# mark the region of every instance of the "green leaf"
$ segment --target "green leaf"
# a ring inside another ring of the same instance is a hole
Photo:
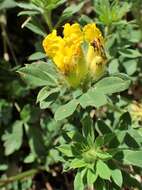
[[[51,10],[56,8],[65,3],[67,0],[54,0],[56,1],[52,3]],[[52,1],[51,0],[51,2],[52,2]]]
[[[53,100],[51,96],[51,99],[46,101],[45,100],[41,101],[39,105],[40,105],[40,109],[45,109],[49,108],[52,103],[53,103],[54,99]]]
[[[125,49],[118,52],[124,57],[131,58],[135,58],[142,57],[142,55],[138,50],[130,49]]]
[[[89,114],[85,115],[83,119],[81,121],[83,128],[82,127],[83,132],[82,130],[84,136],[87,140],[88,144],[92,145],[94,142],[95,137],[94,133],[93,122],[91,118],[89,118],[91,117],[87,115]]]
[[[132,4],[127,2],[122,2],[124,3],[120,6],[116,4],[118,8],[117,10],[119,10],[119,14],[117,15],[120,20],[126,13],[130,11]],[[114,8],[115,10],[115,7]]]
[[[111,174],[112,178],[115,183],[120,187],[122,187],[123,179],[122,175],[121,170],[117,169],[113,170],[112,169]]]
[[[40,14],[38,11],[32,11],[28,10],[30,11],[22,11],[18,13],[18,16],[24,16],[22,15],[32,16]]]
[[[41,52],[35,52],[37,53],[33,53],[33,54],[29,56],[28,60],[31,61],[42,59],[46,57],[46,54]]]
[[[111,170],[109,168],[103,161],[99,160],[98,160],[96,165],[97,173],[100,177],[100,178],[104,179],[109,180],[111,175]]]
[[[85,167],[87,166],[87,164],[83,159],[79,159],[75,158],[75,160],[74,158],[70,164],[70,168],[74,168],[73,169]]]
[[[124,164],[128,165],[132,165],[137,166],[142,168],[142,151],[140,150],[138,151],[134,150],[136,151],[130,150],[126,150],[122,151],[123,153],[123,158],[122,159]]]
[[[108,154],[110,153],[100,151],[98,152],[96,152],[97,157],[103,160],[107,160],[112,158],[112,155]]]
[[[95,145],[94,143],[95,149],[100,148],[103,144],[104,146],[104,137],[102,136],[98,136],[95,141]]]
[[[83,178],[86,171],[87,170],[83,170],[79,172],[79,170],[77,173],[74,180],[74,190],[84,190],[84,186],[85,186],[83,182]]]
[[[20,113],[20,117],[23,122],[26,123],[33,123],[37,122],[39,118],[36,116],[39,115],[39,109],[36,107],[29,104],[25,104],[23,108]]]
[[[56,7],[59,6],[67,1],[68,0],[56,0],[57,2],[56,3]]]
[[[114,59],[109,63],[108,68],[110,74],[111,74],[119,72],[118,67],[119,69],[119,64],[118,59]]]
[[[59,146],[58,145],[57,149],[64,154],[69,157],[73,157],[73,154],[71,149],[71,145],[63,144]]]
[[[30,121],[31,117],[31,108],[29,104],[28,104],[24,106],[20,113],[20,116],[21,120],[24,120],[22,121],[26,123]]]
[[[22,78],[30,85],[34,87],[45,86],[56,86],[57,82],[57,78],[56,74],[52,75],[50,67],[51,67],[49,63],[44,63],[40,62],[42,63],[36,63],[28,64],[24,67],[20,69],[19,70],[18,72],[20,73]]]
[[[32,3],[25,3],[21,2],[23,3],[17,3],[17,6],[24,9],[33,10],[31,11],[35,10],[38,11],[42,13],[44,11],[42,9]]]
[[[105,188],[105,181],[103,179],[99,178],[98,178],[95,183],[95,185],[94,185],[96,190],[109,190]],[[111,190],[112,190],[112,189],[111,188]]]
[[[3,165],[1,162],[0,167],[0,171],[4,171],[8,169],[8,165],[3,163]]]
[[[84,2],[80,2],[82,3],[77,4],[79,5],[73,4],[65,9],[64,10],[62,14],[60,20],[61,18],[61,22],[62,21],[69,18],[74,14],[80,11],[81,7],[82,8],[84,4]]]
[[[4,1],[0,2],[0,10],[12,8],[16,7],[16,2],[13,0],[2,0]]]
[[[107,77],[101,80],[97,83],[96,82],[95,88],[96,90],[105,94],[110,94],[123,91],[127,89],[128,89],[128,88],[130,84],[130,80],[125,80],[119,77],[115,76],[113,78],[113,76],[111,77]]]
[[[37,6],[42,8],[45,12],[51,11],[56,8],[62,4],[66,2],[66,0],[32,0],[32,4],[33,3]]]
[[[101,0],[99,1],[94,1],[95,10],[96,12],[99,16],[99,20],[103,23],[107,25],[111,23],[112,22],[111,13],[110,2],[107,0]]]
[[[31,153],[24,159],[24,163],[30,163],[34,162],[36,157],[35,156],[35,155]]]
[[[112,25],[113,22],[117,22],[130,10],[131,4],[126,2],[121,3],[121,4],[116,1],[111,2],[108,0],[94,0],[95,10],[99,16],[99,20],[105,25]],[[118,13],[119,11],[119,15]]]
[[[42,89],[41,90],[38,95],[37,100],[38,101],[40,102],[40,107],[41,109],[45,109],[49,108],[49,106],[57,100],[58,96],[59,96],[60,90],[59,88],[54,88],[50,89],[47,87],[46,87]],[[47,89],[49,89],[48,93],[47,90]]]
[[[123,65],[128,75],[131,75],[135,73],[137,69],[137,60],[128,60],[124,62],[123,61]]]
[[[85,108],[88,106],[93,106],[98,108],[99,107],[106,104],[107,103],[107,99],[105,95],[101,92],[99,92],[99,91],[92,88],[93,89],[88,90],[88,92],[83,95],[79,98],[79,102],[82,107]]]
[[[93,171],[90,169],[88,169],[87,172],[87,182],[88,186],[93,185],[97,179],[98,177],[97,173],[95,173],[97,172],[93,170]]]
[[[47,155],[46,149],[44,144],[43,135],[42,131],[41,130],[38,126],[34,125],[30,125],[30,127],[28,124],[24,124],[25,130],[28,137],[28,142],[30,147],[31,153],[32,155],[33,153],[33,157],[40,158],[41,155],[42,157],[46,155]]]
[[[40,102],[41,102],[51,95],[60,91],[60,89],[58,88],[49,89],[48,87],[45,87],[41,89],[38,94],[37,99],[37,103]]]
[[[18,148],[20,148],[22,144],[23,130],[23,122],[19,120],[18,120],[12,125],[12,129],[11,132],[9,132],[5,133],[2,137],[2,139],[4,142],[5,151],[5,155],[9,155],[18,150],[20,149]]]
[[[73,114],[74,110],[75,111],[78,104],[77,100],[75,99],[72,100],[66,104],[62,106],[61,106],[56,110],[55,115],[55,119],[56,121],[65,119],[66,118]]]
[[[92,20],[94,19],[92,19],[88,16],[84,14],[81,14],[80,18],[79,19],[79,23],[84,26],[86,24],[95,22]]]
[[[39,36],[45,37],[46,35],[46,33],[40,28],[34,24],[28,22],[28,24],[27,22],[24,26],[36,34],[41,35]]]
[[[110,127],[102,120],[98,120],[96,123],[95,128],[98,133],[103,135],[109,133],[113,132],[112,131],[111,127]]]
[[[75,98],[79,97],[83,94],[82,89],[77,89],[72,92],[73,98]]]

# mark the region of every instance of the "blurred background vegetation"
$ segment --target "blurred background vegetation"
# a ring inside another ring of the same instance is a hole
[[[54,28],[58,28],[58,32],[62,31],[62,25],[66,22],[79,22],[83,25],[95,21],[102,31],[105,37],[107,54],[109,62],[108,69],[109,73],[123,72],[129,75],[133,82],[129,90],[121,94],[122,99],[118,106],[123,109],[125,105],[131,104],[133,101],[141,103],[142,99],[142,36],[142,0],[88,0],[84,1],[74,0],[33,0],[29,1],[11,0],[0,0],[0,177],[0,189],[5,190],[38,190],[45,189],[50,190],[54,189],[63,190],[71,190],[74,176],[74,172],[62,173],[62,169],[60,154],[54,147],[62,141],[63,132],[61,131],[62,122],[57,122],[54,120],[52,110],[46,107],[46,105],[39,105],[44,109],[40,109],[36,102],[36,98],[38,89],[32,85],[28,86],[22,81],[16,71],[26,63],[37,62],[45,60],[45,55],[42,48],[42,39]],[[103,111],[101,111],[101,117],[105,117]],[[136,121],[141,125],[142,119]],[[96,119],[99,116],[95,115]]]

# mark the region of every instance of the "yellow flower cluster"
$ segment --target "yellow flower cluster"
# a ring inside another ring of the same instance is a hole
[[[99,29],[97,28],[95,23],[85,25],[82,29],[78,23],[76,23],[71,25],[68,23],[64,25],[63,36],[63,37],[57,35],[57,31],[55,30],[46,37],[43,41],[43,46],[46,53],[49,58],[51,58],[56,65],[59,70],[63,73],[70,84],[71,86],[75,87],[79,85],[84,79],[87,75],[90,75],[94,77],[92,78],[97,78],[102,74],[104,70],[104,66],[106,62],[106,57],[103,48],[103,38],[101,33]],[[88,49],[85,56],[82,47],[83,42],[87,42],[88,44]]]

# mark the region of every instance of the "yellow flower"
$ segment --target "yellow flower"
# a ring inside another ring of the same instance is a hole
[[[83,34],[81,30],[80,25],[77,23],[71,25],[68,23],[64,25],[64,29],[63,32],[64,36],[64,40],[65,40],[67,45],[69,46],[76,45],[74,46],[79,46],[83,40]]]
[[[56,53],[59,49],[64,43],[64,40],[59,36],[57,36],[57,32],[58,31],[54,30],[53,31],[51,34],[47,35],[47,36],[43,41],[43,46],[45,51],[47,55],[47,56],[51,57],[51,58],[55,56]]]
[[[85,40],[89,42],[90,43],[91,43],[95,40],[99,40],[101,44],[102,42],[103,44],[103,39],[101,31],[97,28],[95,23],[91,23],[93,24],[88,24],[84,26],[83,31]]]
[[[135,103],[131,104],[130,108],[130,112],[132,116],[132,119],[135,121],[142,121],[142,103],[134,102]]]
[[[59,69],[65,73],[67,73],[74,69],[74,67],[76,63],[77,60],[75,60],[74,52],[73,48],[71,48],[67,46],[62,46],[64,47],[61,47],[59,51],[57,51],[55,56],[53,58],[54,63],[56,64]]]
[[[86,80],[86,77],[90,77],[90,79],[96,80],[104,73],[106,62],[106,57],[104,52],[103,43],[103,39],[102,35],[100,31],[96,26],[95,23],[91,24],[88,24],[82,28],[81,28],[79,24],[77,23],[71,25],[68,23],[64,25],[63,36],[64,37],[58,36],[56,30],[52,30],[54,31],[46,37],[43,41],[43,46],[46,53],[48,57],[52,59],[55,64],[60,71],[65,77],[68,82],[72,87],[76,87],[83,84],[82,83]],[[88,49],[85,55],[84,52],[82,48],[82,45],[85,41],[88,45]]]

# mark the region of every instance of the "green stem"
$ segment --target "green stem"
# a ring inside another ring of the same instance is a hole
[[[6,24],[7,20],[6,22],[6,17],[4,11],[0,16],[0,20],[1,32],[3,44],[3,57],[5,61],[8,61],[9,59],[7,49],[6,34],[6,29],[5,31]]]
[[[8,184],[13,182],[17,180],[21,180],[25,178],[30,177],[36,174],[40,169],[41,168],[37,169],[32,169],[21,173],[15,176],[12,176],[6,179],[0,180],[0,187],[2,187],[8,185]]]
[[[63,20],[59,19],[54,28],[57,29],[60,25],[62,21]]]
[[[113,31],[114,27],[110,24],[109,24],[107,25],[106,25],[105,29],[104,33],[105,31],[105,38],[106,38],[113,33]]]
[[[105,37],[107,37],[109,33],[109,25],[106,26],[104,32],[105,30]]]
[[[18,62],[15,54],[11,43],[9,38],[6,32],[6,39],[7,45],[8,45],[12,55],[15,62],[15,65],[18,65]]]
[[[7,20],[6,19],[6,14],[4,10],[3,12],[0,16],[0,23],[2,32],[3,42],[3,51],[4,59],[7,61],[9,61],[8,52],[8,47],[12,55],[16,65],[18,65],[18,62],[16,57],[11,43],[9,39],[8,35],[6,31]]]
[[[53,29],[52,21],[51,16],[51,12],[46,13],[48,12],[44,12],[43,16],[45,21],[47,24],[49,28],[50,33]]]

